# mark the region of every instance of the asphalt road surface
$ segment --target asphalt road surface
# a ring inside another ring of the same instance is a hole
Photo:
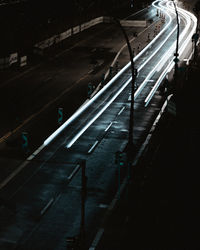
[[[81,175],[80,170],[71,178],[81,159],[86,159],[87,192],[85,206],[85,226],[86,236],[85,243],[88,248],[94,237],[103,216],[114,195],[117,191],[119,183],[118,167],[115,163],[115,152],[119,150],[123,151],[127,143],[129,132],[129,111],[130,107],[131,79],[130,65],[128,64],[114,76],[101,90],[66,121],[60,129],[59,134],[46,140],[40,149],[32,154],[21,167],[22,171],[1,190],[1,197],[9,201],[11,208],[8,212],[4,207],[1,212],[5,219],[9,216],[10,220],[5,222],[1,237],[3,239],[9,239],[13,242],[17,241],[26,249],[66,249],[66,237],[78,235],[80,231],[81,211]],[[163,102],[162,96],[158,90],[159,85],[167,74],[174,66],[173,53],[175,49],[176,29],[176,17],[168,1],[156,1],[154,8],[160,8],[165,15],[165,21],[161,31],[156,33],[154,39],[142,50],[135,57],[135,65],[138,70],[136,81],[134,113],[134,142],[135,152],[139,149],[147,134]],[[196,21],[186,12],[180,10],[180,50],[185,59],[186,53],[190,56],[191,48],[185,49],[185,41],[190,41]],[[143,43],[147,40],[147,35],[139,37]],[[125,174],[126,169],[121,168],[121,178]]]

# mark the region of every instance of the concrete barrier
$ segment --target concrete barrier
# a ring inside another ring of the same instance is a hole
[[[122,26],[129,27],[147,27],[147,21],[145,20],[121,20],[120,22]]]
[[[79,33],[80,32],[98,24],[103,23],[110,23],[112,22],[112,18],[110,17],[101,16],[93,19],[89,21],[76,26],[69,29],[59,34],[53,36],[38,43],[34,45],[34,53],[36,54],[43,55],[45,49],[51,47],[51,46],[60,42],[66,39],[71,36]]]
[[[102,16],[93,19],[85,23],[78,25],[67,30],[59,34],[53,36],[38,43],[34,45],[34,53],[36,54],[43,55],[45,49],[51,47],[51,46],[60,42],[68,38],[69,37],[85,30],[100,23],[103,23],[106,19]]]

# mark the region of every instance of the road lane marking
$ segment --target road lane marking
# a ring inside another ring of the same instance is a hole
[[[1,189],[12,179],[25,167],[26,167],[30,160],[31,161],[44,147],[43,143],[38,149],[34,151],[35,152],[31,154],[26,160],[27,161],[25,161],[14,171],[1,183],[0,184],[0,189]]]
[[[50,200],[41,211],[40,214],[41,215],[43,215],[48,209],[52,204],[54,202],[54,198],[51,198]]]
[[[126,82],[124,84],[110,100],[90,121],[77,133],[74,137],[66,146],[68,148],[70,148],[79,138],[91,125],[95,122],[108,107],[109,106],[110,106],[112,102],[113,104],[113,102],[118,96],[128,85],[131,81],[131,78]]]
[[[73,178],[80,168],[81,167],[80,164],[78,164],[75,169],[74,169],[70,175],[70,176],[67,177],[68,181],[69,181]]]
[[[110,122],[110,123],[104,131],[107,132],[111,126],[112,126],[113,122]]]
[[[27,159],[29,161],[30,161],[40,152],[41,152],[44,147],[43,143],[39,148],[32,153]]]
[[[89,102],[84,106],[82,110],[80,110],[76,115],[76,113],[69,119],[57,130],[48,138],[45,140],[44,144],[47,145],[70,123],[81,113],[85,110],[87,106],[88,106],[100,95],[101,91],[104,92],[114,81],[118,79],[119,75],[121,75],[125,71],[124,69],[130,64],[128,63],[123,69],[122,71],[118,72],[118,74],[113,77],[110,82],[106,85],[104,87],[97,95],[92,98],[90,102]],[[93,123],[107,108],[117,97],[125,88],[132,80],[132,78],[129,78],[125,83],[112,98],[97,114],[95,117],[86,124],[66,146],[68,148],[70,148],[79,138]],[[154,52],[146,61],[146,62],[142,64],[138,70],[139,72],[146,64],[159,50],[171,35],[174,31],[177,28],[175,27]],[[146,85],[146,80],[150,78],[157,68],[155,66],[152,71],[151,71],[143,82],[139,87],[135,93],[134,95],[135,99],[136,99]],[[149,47],[147,46],[141,51],[145,51],[145,49]],[[170,20],[169,24],[172,21]],[[140,52],[138,56],[141,54]],[[136,56],[135,59],[136,61]]]
[[[104,232],[104,228],[100,228],[97,233],[95,238],[92,243],[92,246],[88,249],[91,250],[95,250],[97,245],[98,245],[99,242]]]
[[[55,139],[56,136],[60,133],[73,121],[89,106],[101,95],[125,72],[130,66],[131,64],[131,62],[130,62],[122,68],[104,87],[91,99],[83,106],[76,111],[66,122],[49,136],[44,142],[45,145],[48,145],[51,141]],[[162,34],[168,27],[171,24],[172,20],[172,19],[168,13],[166,11],[166,15],[168,15],[170,19],[169,23],[165,26],[165,27],[149,44],[134,57],[134,61],[135,61],[151,47],[153,43],[155,43]],[[140,67],[140,70],[143,66],[144,68],[145,63]],[[130,79],[126,82],[130,82],[131,78]]]
[[[109,206],[106,204],[101,203],[100,205],[99,203],[99,208],[107,208]]]
[[[95,142],[90,149],[89,148],[88,154],[91,153],[96,146],[99,142],[98,140],[96,141]]]
[[[124,111],[125,107],[124,105],[118,113],[117,116],[118,116]]]
[[[25,165],[27,165],[27,163],[23,164],[19,167],[23,168]],[[21,170],[18,169],[15,171],[19,172]],[[2,184],[1,183],[0,188],[2,188]],[[11,179],[12,179],[12,177],[10,178],[10,177],[9,175],[9,179]],[[34,156],[31,157],[34,158]],[[9,181],[8,179],[7,183]],[[150,46],[149,45],[149,47],[150,47]],[[4,187],[4,184],[3,185]],[[22,166],[23,166],[23,167],[22,167]]]

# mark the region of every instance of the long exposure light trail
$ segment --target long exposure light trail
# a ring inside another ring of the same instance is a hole
[[[128,86],[132,79],[131,77],[126,83],[124,83],[122,87],[118,90],[114,97],[104,106],[100,112],[99,112],[80,130],[66,146],[68,148],[70,148],[77,140],[89,127],[107,108],[117,97],[125,88],[127,86]],[[168,35],[164,40],[158,47],[150,57],[139,67],[138,71],[142,71],[141,70],[153,57],[161,48],[166,42],[175,30],[177,28],[175,27]],[[146,85],[147,84],[147,80],[151,77],[156,70],[161,61],[158,62],[158,63],[152,70],[148,75],[141,85],[139,87],[135,93],[134,97],[137,98]],[[170,19],[169,23],[170,22],[171,24],[172,19],[169,15]],[[185,32],[187,32],[187,26],[185,29]],[[174,46],[173,44],[172,48]]]
[[[91,105],[115,82],[131,65],[131,62],[130,62],[122,68],[103,88],[91,99],[80,108],[65,122],[55,131],[43,142],[44,146],[47,146],[51,141],[55,139],[55,137],[59,134],[68,126],[75,120]],[[171,16],[166,12],[166,16],[167,14],[169,18],[169,22],[168,23],[162,31],[136,56],[134,57],[134,61],[135,61],[146,52],[147,49],[151,48],[152,44],[154,44],[169,26],[171,24],[172,20]],[[162,8],[155,5],[161,0],[156,0],[158,1],[153,2],[153,6],[160,9]]]
[[[81,135],[85,132],[98,117],[100,117],[100,116],[117,97],[118,97],[119,93],[121,93],[131,81],[132,79],[130,78],[120,89],[110,100],[94,117],[79,131],[76,135],[66,146],[68,148],[70,148]]]
[[[60,127],[51,135],[44,141],[44,145],[47,145],[61,132],[72,122],[81,114],[101,95],[130,67],[131,63],[130,62],[111,79],[95,96],[84,105],[80,108]],[[118,90],[107,104],[85,125],[83,127],[73,138],[71,141],[67,143],[67,148],[71,147],[75,142],[91,125],[107,108],[125,88],[131,82],[131,78],[124,83],[122,87]],[[175,13],[168,3],[167,7],[163,6],[164,5],[160,4],[167,1],[161,1],[157,0],[152,4],[157,8],[163,11],[167,15],[169,19],[168,23],[160,33],[134,58],[135,62],[139,57],[145,53],[148,48],[151,48],[152,44],[156,42],[156,41],[169,26],[172,22],[172,18],[169,13]],[[159,69],[163,63],[163,58],[165,62],[171,58],[171,52],[173,48],[175,43],[174,43],[167,52],[156,65],[149,73],[144,80],[135,93],[135,98],[137,98],[144,88],[149,80],[155,72],[160,70]],[[170,66],[174,64],[171,60],[170,62],[164,71],[156,82],[156,83],[146,99],[145,100],[145,107],[149,103],[155,92],[154,92],[159,86],[164,77],[169,71],[173,66]],[[175,30],[176,28],[175,26],[164,40],[152,54],[138,69],[139,72],[153,57],[160,49]],[[185,19],[187,24],[182,34],[181,33],[181,38],[184,36],[188,29],[191,21],[190,19],[192,14],[188,15],[191,16],[187,18],[188,12],[183,10],[179,8],[180,12]],[[186,47],[187,45],[186,41],[190,41],[187,38],[184,43]],[[159,3],[160,8],[155,4]]]
[[[180,14],[187,20],[187,24],[186,28],[182,33],[180,37],[180,44],[183,40],[189,28],[191,23],[191,19],[192,19],[195,25],[193,27],[187,36],[187,37],[184,41],[179,50],[179,54],[180,56],[184,53],[186,48],[191,40],[191,38],[194,33],[196,29],[197,22],[197,18],[194,15],[187,11],[180,8],[177,8]],[[145,107],[148,106],[149,102],[150,102],[161,83],[164,78],[168,72],[170,72],[174,66],[175,62],[171,59],[170,63],[167,66],[158,79],[150,92],[146,98],[144,102],[145,102]],[[168,59],[167,57],[168,51],[163,57],[166,62]],[[171,52],[174,49],[176,41],[170,48]],[[169,8],[172,9],[172,7],[168,5]],[[157,65],[159,68],[159,63]]]

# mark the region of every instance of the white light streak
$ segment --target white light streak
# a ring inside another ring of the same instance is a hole
[[[91,99],[84,105],[80,108],[64,123],[53,133],[44,141],[44,145],[46,146],[53,141],[58,134],[59,134],[76,119],[81,114],[101,95],[125,72],[131,65],[131,62],[130,62],[120,70],[104,87]],[[170,19],[170,21],[169,22],[161,32],[136,56],[134,57],[134,61],[136,61],[139,57],[145,53],[147,49],[151,47],[153,43],[157,42],[156,41],[168,27],[169,26],[171,22],[171,18],[169,14],[166,11],[166,15],[168,15]],[[160,9],[162,9],[154,5],[157,1],[158,2],[160,1],[158,0],[153,3],[153,6]]]
[[[111,86],[131,65],[130,61],[126,66],[119,71],[93,98],[80,108],[61,126],[51,135],[44,141],[44,145],[46,146],[47,145],[70,124],[81,114]],[[123,85],[111,99],[82,129],[79,132],[67,145],[66,147],[68,148],[72,146],[75,142],[91,125],[107,108],[125,88],[130,82],[131,82],[132,78],[128,79]],[[155,7],[165,12],[165,13],[169,18],[169,22],[161,32],[134,58],[134,62],[135,61],[151,47],[162,34],[169,26],[171,24],[172,20],[171,16],[167,13],[169,10],[172,11],[172,9],[161,6],[159,0],[158,0],[153,3]],[[161,61],[161,59],[159,62],[149,74],[137,90],[135,94],[135,98],[137,98],[140,93],[141,93],[142,89],[146,86],[147,82],[156,70],[158,70],[158,65],[160,65]],[[144,62],[146,63],[142,64],[138,70],[138,72],[140,71],[159,49],[158,49]],[[168,69],[166,73],[168,73],[172,68],[174,64],[173,62],[170,62],[166,69]],[[180,12],[184,12],[191,17],[190,18],[194,19],[194,17],[190,12],[184,11],[179,8],[178,8]],[[187,46],[188,42],[191,38],[192,37],[188,36],[184,43],[184,47],[183,45],[182,48]],[[165,53],[165,55],[162,59],[166,60],[165,61],[169,59],[169,57],[167,58]],[[158,1],[161,7],[158,7],[155,5]],[[164,76],[163,72],[159,78],[160,79]],[[189,18],[185,16],[188,23],[189,19]],[[170,33],[174,32],[175,27]],[[160,49],[164,42],[163,43],[162,41],[162,45],[159,46]],[[155,85],[157,86],[158,82],[158,80]],[[168,35],[168,39],[169,37],[171,35]],[[164,2],[163,0],[161,3]],[[167,40],[166,38],[165,41]]]
[[[180,43],[184,38],[184,37],[188,31],[191,24],[191,18],[195,24],[185,40],[184,41],[179,51],[179,53],[180,57],[183,53],[185,49],[191,40],[191,38],[196,29],[197,21],[196,17],[188,11],[178,8],[177,9],[182,16],[186,19],[187,23],[187,24],[183,32],[181,33],[180,38]],[[165,70],[164,70],[159,78],[156,82],[154,86],[145,100],[145,106],[147,106],[151,100],[154,95],[156,91],[160,85],[166,74],[171,71],[175,64],[173,60],[171,60],[169,64],[167,66]],[[168,56],[167,58],[168,52],[163,56],[162,60],[163,60],[166,62],[169,58]],[[174,42],[174,44],[170,47],[170,51],[172,51],[173,47],[175,46],[176,42]],[[157,65],[158,69],[160,67],[159,62]],[[172,8],[170,5],[169,8]]]
[[[132,79],[130,78],[118,91],[102,109],[87,123],[74,137],[66,146],[68,148],[70,148],[77,140],[94,122],[107,108],[118,96],[126,87],[131,81]]]

